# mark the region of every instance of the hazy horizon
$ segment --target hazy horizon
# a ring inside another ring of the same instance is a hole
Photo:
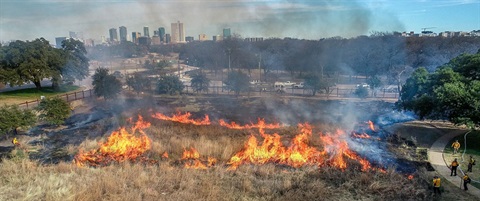
[[[480,29],[480,0],[409,0],[399,1],[377,0],[334,1],[328,0],[218,0],[169,0],[163,1],[141,0],[103,0],[99,1],[89,0],[27,0],[23,1],[0,0],[0,41],[19,40],[32,40],[36,38],[43,37],[53,43],[55,37],[68,36],[69,31],[83,32],[84,38],[92,38],[98,40],[103,36],[109,38],[108,29],[126,26],[129,37],[133,31],[143,33],[143,26],[149,26],[151,37],[154,30],[163,27],[170,33],[170,23],[178,21],[184,23],[185,36],[192,36],[197,40],[199,34],[206,34],[209,39],[214,35],[221,35],[223,28],[230,28],[233,34],[238,34],[244,37],[277,37],[281,38],[288,37],[306,39],[315,39],[339,36],[347,38],[362,35],[367,35],[374,31],[388,32],[399,31],[414,31],[418,33],[424,28],[434,32],[451,31],[470,31]]]

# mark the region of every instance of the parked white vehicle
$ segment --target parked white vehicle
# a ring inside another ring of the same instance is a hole
[[[276,87],[291,87],[296,84],[295,82],[287,81],[285,82],[275,82],[274,85]]]
[[[299,84],[295,84],[294,83],[293,88],[298,88],[299,89],[304,88],[304,82],[300,82]]]

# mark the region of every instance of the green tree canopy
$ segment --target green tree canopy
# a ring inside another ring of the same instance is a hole
[[[441,66],[433,73],[429,73],[423,68],[417,69],[406,82],[401,91],[400,100],[397,104],[404,109],[414,111],[420,118],[443,119],[447,119],[457,124],[466,125],[472,127],[480,126],[480,76],[480,53],[471,55],[463,54],[453,59],[445,65]]]
[[[161,77],[160,77],[157,83],[157,93],[162,94],[168,94],[172,95],[175,94],[179,93],[178,94],[182,92],[184,88],[184,86],[180,79],[176,76],[163,76]]]
[[[18,127],[19,128],[26,128],[32,126],[36,123],[36,116],[33,112],[32,110],[26,109],[21,109],[16,105],[5,105],[1,107],[0,108],[0,136],[3,135],[7,135],[13,132],[16,133]]]
[[[228,73],[227,80],[225,81],[224,82],[227,88],[228,89],[234,91],[234,92],[237,96],[242,92],[248,91],[250,83],[249,84],[249,79],[248,75],[240,71],[232,71]]]
[[[192,75],[191,86],[195,92],[208,91],[208,86],[209,88],[210,81],[207,77],[205,73],[200,72]]]
[[[149,79],[138,74],[134,74],[134,75],[127,77],[126,81],[127,85],[133,89],[137,94],[146,90],[150,88],[151,83]]]
[[[120,81],[114,76],[110,74],[109,75],[109,70],[105,68],[98,68],[93,76],[92,84],[94,88],[94,94],[98,97],[104,97],[104,99],[111,99],[116,98],[117,94],[121,92],[122,85]]]
[[[89,76],[89,60],[86,56],[87,52],[82,42],[77,40],[72,39],[68,39],[62,42],[62,47],[66,57],[66,63],[62,69],[61,68],[61,73],[65,82],[74,82],[75,79],[82,80]]]
[[[60,125],[64,123],[66,119],[70,116],[71,112],[71,110],[70,106],[68,102],[58,97],[52,97],[54,98],[49,98],[43,99],[37,107],[36,109],[40,114],[39,116],[41,120],[43,120],[50,124],[55,125]]]
[[[62,51],[54,48],[50,45],[48,41],[43,38],[33,40],[24,42],[19,40],[12,42],[7,46],[3,47],[0,66],[2,76],[0,76],[0,82],[7,83],[11,85],[21,85],[29,81],[35,84],[36,88],[41,88],[41,81],[46,78],[60,78],[60,69],[64,66],[65,62],[62,56]]]

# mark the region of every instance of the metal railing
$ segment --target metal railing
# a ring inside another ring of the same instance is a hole
[[[93,92],[92,89],[87,89],[89,90],[85,90],[74,92],[68,93],[60,95],[57,96],[68,102],[69,102],[86,98],[91,97],[93,96]],[[24,108],[32,108],[36,107],[40,103],[41,99],[35,99],[37,100],[27,101],[23,102],[19,104],[19,107]]]

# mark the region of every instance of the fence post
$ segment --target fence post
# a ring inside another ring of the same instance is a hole
[[[26,106],[28,110],[28,101],[24,102],[26,103]]]
[[[77,100],[77,92],[75,92],[74,95],[75,100]]]
[[[84,91],[83,89],[82,92],[82,99],[85,98]]]

